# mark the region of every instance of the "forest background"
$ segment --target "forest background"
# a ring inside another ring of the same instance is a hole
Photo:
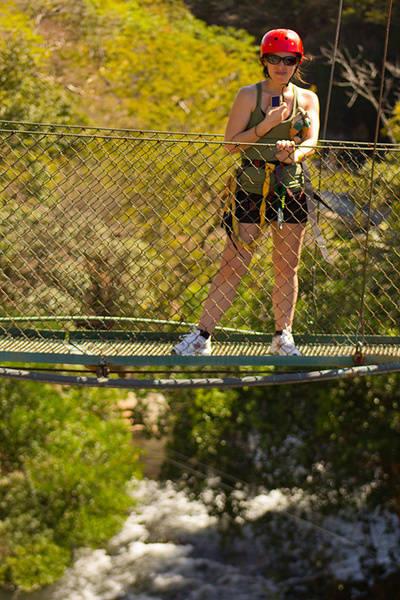
[[[178,0],[36,0],[3,1],[0,8],[0,118],[4,121],[25,121],[144,129],[222,132],[236,89],[259,79],[258,42],[265,30],[285,24],[301,33],[308,53],[314,56],[305,77],[318,92],[324,112],[330,67],[320,49],[333,43],[337,11],[336,3],[289,0],[284,7],[284,24],[281,2],[182,2]],[[170,408],[159,423],[158,434],[169,437],[167,452],[180,453],[194,470],[208,464],[207,473],[220,472],[211,509],[233,519],[240,510],[233,488],[229,494],[227,485],[240,480],[251,491],[261,486],[303,491],[312,496],[319,511],[335,512],[344,506],[369,507],[400,512],[399,461],[399,377],[392,375],[383,378],[262,391],[241,390],[224,393],[219,391],[182,393],[168,396]],[[99,391],[87,400],[88,419],[82,423],[83,395],[17,385],[2,387],[3,426],[0,440],[2,461],[1,516],[2,535],[0,577],[6,585],[29,589],[54,581],[70,562],[76,545],[101,543],[120,525],[128,499],[111,491],[136,472],[135,460],[127,460],[128,440],[110,417],[110,406],[117,400],[113,393],[105,399]],[[367,61],[377,69],[370,88],[377,94],[385,28],[386,1],[357,0],[345,3],[340,44],[360,63]],[[327,138],[364,141],[372,139],[376,115],[373,106],[359,93],[350,107],[346,88],[335,86]],[[400,7],[394,6],[388,58],[393,68],[388,73],[387,115],[391,138],[400,143],[400,107],[398,85]],[[79,479],[70,468],[66,479],[48,476],[66,472],[63,465],[73,437],[75,451],[74,460],[93,465],[104,462],[109,489],[99,487],[97,479],[82,467]],[[313,582],[325,599],[338,585],[322,576]],[[343,595],[358,586],[364,594],[372,583],[343,581]],[[164,476],[182,478],[182,471],[165,463]],[[80,445],[84,426],[94,429],[84,448]],[[399,244],[398,226],[387,239],[388,246]],[[118,458],[127,466],[118,476],[111,467]],[[255,439],[258,453],[269,457],[262,467],[254,457]],[[205,484],[191,477],[186,481],[196,492]],[[372,586],[388,577],[384,570],[377,570]],[[121,443],[109,446],[108,426]],[[46,427],[47,402],[53,406],[51,422]],[[39,414],[43,429],[35,427],[33,414]],[[6,308],[8,294],[4,286],[1,301]],[[18,432],[31,430],[30,443]],[[102,430],[100,447],[95,441],[98,428]],[[381,140],[388,140],[388,129],[381,131]],[[344,83],[339,68],[335,79]],[[392,281],[394,289],[400,289],[400,281]],[[30,418],[22,408],[30,405]],[[327,307],[332,319],[335,306]],[[38,558],[32,568],[32,555]],[[278,576],[288,577],[284,569]]]

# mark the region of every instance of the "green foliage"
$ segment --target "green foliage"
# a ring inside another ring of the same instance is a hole
[[[238,87],[253,81],[260,73],[252,38],[242,31],[208,26],[193,17],[180,0],[151,2],[144,0],[125,1],[119,0],[82,0],[76,1],[43,0],[33,3],[22,0],[8,0],[5,5],[6,15],[0,23],[0,27],[6,34],[2,58],[3,68],[10,80],[3,93],[3,119],[13,118],[59,122],[94,120],[98,123],[144,128],[198,130],[221,130]]]
[[[187,0],[186,4],[192,9],[195,14],[209,23],[217,23],[221,25],[232,25],[245,28],[254,35],[260,36],[268,29],[282,26],[282,6],[279,0],[261,0],[256,4],[250,0],[244,0],[239,3],[234,3],[230,0]],[[338,4],[327,0],[289,0],[285,5],[285,17],[292,28],[302,33],[306,40],[308,51],[314,52],[314,44],[323,38],[325,40],[333,35],[333,28],[336,23],[338,8]],[[347,38],[350,28],[357,22],[358,30],[352,29],[353,37],[357,39],[368,25],[383,26],[385,22],[387,4],[386,0],[349,0],[343,4],[342,25]],[[399,9],[394,2],[393,11],[393,23],[398,26]]]
[[[172,460],[179,455],[202,473],[206,464],[208,476],[218,475],[220,481],[214,486],[224,493],[225,502],[221,507],[221,496],[217,499],[214,508],[218,513],[229,508],[234,516],[239,509],[234,488],[242,486],[250,490],[255,486],[264,486],[269,489],[305,490],[319,507],[328,510],[354,502],[367,503],[371,506],[387,505],[398,512],[400,504],[400,490],[398,478],[398,455],[400,451],[400,415],[399,375],[378,378],[368,378],[354,381],[261,389],[243,389],[228,392],[224,399],[220,391],[204,392],[196,389],[189,393],[176,393],[171,400],[170,428],[172,432],[168,447]],[[173,462],[164,464],[164,475],[178,477],[182,474]],[[190,482],[198,490],[204,488],[205,481],[192,475]]]
[[[388,3],[384,0],[354,0],[348,3],[344,8],[343,12],[343,16],[345,23],[349,22],[353,22],[356,20],[360,20],[367,23],[371,23],[384,26],[387,18],[387,9]]]
[[[258,69],[250,37],[242,33],[215,27],[207,27],[200,21],[195,19],[177,2],[170,5],[164,3],[130,2],[124,25],[116,36],[108,41],[102,74],[112,85],[116,93],[123,99],[122,104],[128,114],[133,116],[137,124],[145,123],[147,128],[195,131],[220,130],[235,92],[242,82],[250,82],[258,77]],[[135,38],[135,44],[130,43]]]
[[[396,142],[400,142],[400,102],[397,102],[394,109],[392,118],[391,118],[389,122],[391,129],[393,135]]]
[[[132,502],[125,490],[126,483],[137,471],[137,453],[131,446],[129,433],[125,426],[114,414],[113,406],[118,394],[104,390],[92,391],[73,389],[63,390],[43,385],[14,382],[2,382],[0,386],[0,440],[1,474],[0,484],[1,576],[3,584],[13,585],[25,590],[31,590],[57,580],[71,561],[74,548],[104,544],[120,527]]]
[[[206,21],[223,25],[208,26],[189,12],[182,0],[150,2],[146,0],[39,0],[34,3],[24,0],[6,0],[2,5],[1,27],[5,44],[13,51],[1,58],[6,70],[15,73],[19,94],[14,96],[11,89],[2,100],[4,118],[69,122],[89,120],[98,124],[144,128],[221,131],[234,95],[240,86],[251,83],[261,76],[253,36],[259,37],[267,26],[281,26],[281,5],[275,1],[255,4],[247,0],[234,6],[231,2],[187,2],[194,12]],[[367,57],[379,63],[384,26],[385,1],[364,0],[346,3],[343,18],[342,40],[345,45],[366,44]],[[330,2],[292,0],[284,9],[292,26],[303,34],[309,53],[318,54],[320,46],[332,37],[338,9]],[[323,90],[329,73],[318,64],[310,79]],[[398,8],[394,7],[393,20],[393,40],[399,27]]]
[[[4,568],[4,574],[9,570],[10,578],[17,587],[23,590],[33,590],[49,584],[61,577],[70,560],[70,553],[64,549],[43,537],[43,539],[39,539],[23,546],[15,546],[13,557],[7,560],[7,564]]]
[[[0,47],[0,118],[4,120],[16,120],[61,122],[65,123],[80,118],[80,113],[73,110],[63,89],[49,73],[49,54],[45,47],[44,38],[35,32],[32,24],[25,14],[13,8],[12,3],[8,3],[2,10],[0,17],[0,30],[1,34]]]

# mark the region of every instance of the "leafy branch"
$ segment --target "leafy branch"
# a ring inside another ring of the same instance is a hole
[[[350,109],[359,97],[366,99],[378,113],[379,109],[380,81],[380,72],[375,63],[363,57],[363,47],[359,45],[357,56],[352,56],[348,49],[338,49],[336,56],[336,62],[340,68],[340,79],[334,82],[335,86],[346,88],[349,99],[347,105]],[[391,76],[385,77],[380,117],[386,133],[392,143],[396,141],[390,121],[395,104],[400,98],[400,66],[387,62],[384,66]],[[328,64],[332,64],[333,56],[332,47],[321,47],[322,56],[328,59]]]

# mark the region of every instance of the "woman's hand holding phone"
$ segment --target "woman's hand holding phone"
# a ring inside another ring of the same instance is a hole
[[[282,102],[279,106],[275,107],[271,107],[267,110],[265,118],[263,122],[268,123],[268,130],[272,128],[281,123],[284,119],[284,115],[287,110],[287,102]]]

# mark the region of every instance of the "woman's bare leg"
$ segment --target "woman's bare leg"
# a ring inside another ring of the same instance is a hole
[[[281,330],[292,327],[298,294],[298,270],[305,230],[304,224],[295,224],[285,223],[280,230],[276,223],[272,223],[273,247],[274,286],[272,294],[272,299],[275,321],[276,330]]]
[[[237,249],[232,241],[228,238],[222,257],[220,267],[213,279],[208,296],[204,304],[203,311],[199,323],[199,328],[211,333],[223,315],[228,309],[232,303],[236,293],[237,288],[241,280],[247,271],[252,258],[253,252],[244,248],[237,243]],[[240,224],[240,236],[246,243],[250,243],[255,240],[260,234],[260,227],[256,224]]]

